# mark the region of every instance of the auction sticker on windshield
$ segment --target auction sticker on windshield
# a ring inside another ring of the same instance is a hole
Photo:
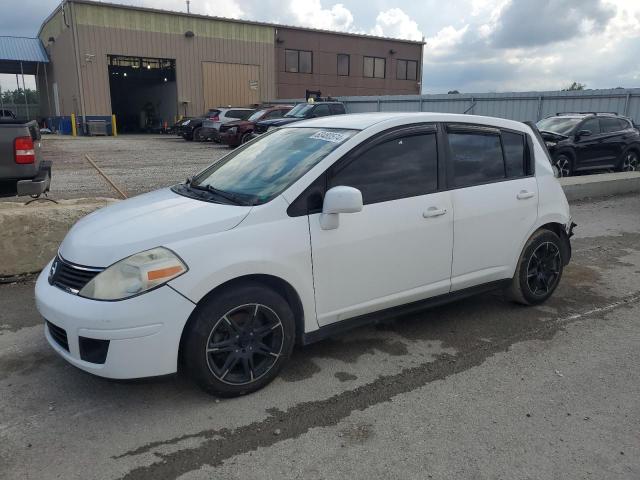
[[[321,140],[334,143],[341,143],[350,136],[344,133],[325,131],[319,131],[308,138]]]

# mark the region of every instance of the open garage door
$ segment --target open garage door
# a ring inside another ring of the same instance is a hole
[[[109,55],[109,75],[112,112],[116,115],[119,132],[158,132],[165,123],[171,125],[175,122],[177,113],[177,92],[176,83],[175,60],[167,59],[133,57]]]
[[[260,103],[259,94],[260,73],[258,65],[252,65],[229,63],[203,62],[203,70],[204,110],[221,106],[248,106]]]

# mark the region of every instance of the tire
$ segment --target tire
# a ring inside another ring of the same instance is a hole
[[[565,262],[561,240],[556,234],[548,230],[537,230],[527,242],[519,259],[515,273],[511,283],[507,290],[508,297],[513,301],[526,305],[536,305],[544,302],[553,294],[561,279]]]
[[[204,139],[201,135],[202,128],[201,127],[197,127],[193,132],[193,139],[198,142],[202,142],[205,141],[205,137]]]
[[[246,143],[251,140],[251,136],[252,132],[247,132],[242,135],[240,144],[242,144]]]
[[[555,157],[553,161],[553,165],[558,169],[559,176],[560,178],[565,177],[571,176],[573,173],[573,161],[571,157],[567,154],[561,153]]]
[[[249,283],[225,290],[205,300],[194,313],[188,324],[183,349],[183,356],[187,371],[201,388],[208,392],[221,397],[232,397],[247,394],[263,388],[275,378],[290,356],[295,342],[295,322],[293,313],[289,305],[278,293],[257,283]]]
[[[620,161],[619,171],[637,171],[640,167],[640,155],[634,150],[629,150],[624,152]]]

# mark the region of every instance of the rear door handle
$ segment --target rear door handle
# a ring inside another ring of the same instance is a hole
[[[536,195],[534,194],[536,193],[523,190],[517,194],[517,199],[522,200],[532,198]]]
[[[441,216],[447,213],[447,211],[448,210],[435,207],[430,207],[425,211],[423,213],[423,217],[426,218],[431,218]]]

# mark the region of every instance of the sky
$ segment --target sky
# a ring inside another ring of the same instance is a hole
[[[339,2],[328,0],[191,0],[191,11],[195,13],[351,32],[426,41],[422,83],[423,93],[445,93],[451,90],[470,93],[561,89],[576,81],[593,88],[640,87],[640,0],[343,0]],[[0,35],[35,36],[43,20],[58,4],[59,0],[0,0]],[[171,10],[186,11],[185,0],[112,0],[112,2]],[[1,88],[15,88],[15,76],[0,76]]]

